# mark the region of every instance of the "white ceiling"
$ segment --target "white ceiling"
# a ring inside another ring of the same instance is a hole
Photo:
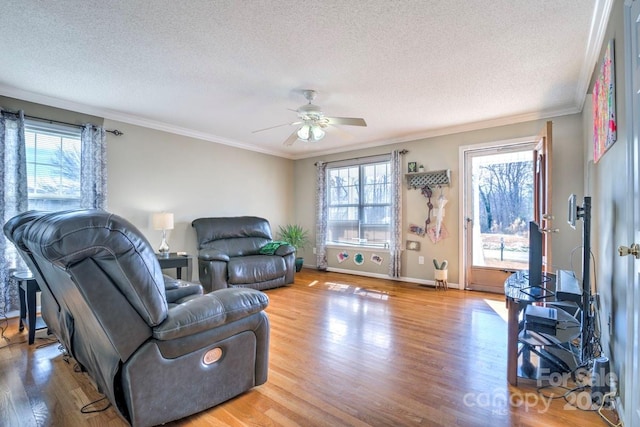
[[[0,16],[0,94],[293,159],[559,115],[581,112],[592,71],[597,59],[612,0],[401,0],[304,1],[294,0],[112,0],[3,0]],[[364,117],[369,127],[339,126],[351,136],[333,129],[320,143],[297,142],[289,148],[282,143],[295,129],[291,125],[253,134],[253,130],[296,121],[295,109],[305,103],[301,89],[317,89],[316,102],[328,116]]]

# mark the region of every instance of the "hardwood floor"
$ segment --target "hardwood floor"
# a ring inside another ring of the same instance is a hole
[[[536,392],[536,381],[520,379],[518,388],[508,386],[506,378],[506,328],[504,296],[451,289],[447,291],[405,283],[302,269],[293,286],[266,291],[271,300],[267,310],[271,324],[270,369],[267,383],[207,411],[167,425],[176,426],[487,426],[602,426],[606,424],[597,413],[577,409],[562,398],[551,400]],[[74,372],[74,360],[65,361],[56,344],[38,347],[45,341],[39,338],[34,345],[16,344],[0,350],[0,424],[4,426],[122,426],[127,424],[110,408],[101,413],[82,414],[79,409],[100,397],[84,373]],[[13,343],[25,340],[26,332],[17,333],[17,320],[12,320],[6,334]],[[568,401],[584,402],[574,394]],[[604,414],[615,420],[615,413],[607,410]]]

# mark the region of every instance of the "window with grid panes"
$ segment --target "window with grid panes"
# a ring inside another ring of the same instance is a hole
[[[52,124],[28,119],[25,123],[25,137],[29,209],[52,211],[79,208],[81,199],[80,186],[81,144],[81,129],[77,127]]]
[[[390,163],[387,155],[367,162],[346,164],[342,162],[327,168],[327,244],[350,245],[380,247],[387,247],[390,239],[390,214],[391,210]]]

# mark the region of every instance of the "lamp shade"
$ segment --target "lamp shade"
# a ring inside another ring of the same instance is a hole
[[[167,213],[163,212],[161,213],[154,213],[152,217],[152,226],[154,230],[172,230],[174,227],[174,213]]]

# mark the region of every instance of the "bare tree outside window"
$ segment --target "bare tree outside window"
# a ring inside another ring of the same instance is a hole
[[[25,132],[29,209],[35,209],[52,211],[79,207],[80,201],[80,183],[81,149],[80,135],[75,137],[53,131],[44,131],[27,128]]]
[[[486,233],[495,232],[499,233],[514,234],[525,231],[533,210],[532,202],[533,178],[532,161],[492,164],[480,166],[479,185],[481,232]]]
[[[388,161],[345,166],[327,169],[328,220],[327,233],[327,243],[366,246],[386,246],[390,238],[390,165]]]
[[[474,157],[473,162],[473,174],[475,222],[474,227],[475,238],[482,242],[474,251],[473,259],[474,265],[504,268],[526,268],[528,249],[528,223],[533,217],[533,163],[530,151],[519,151],[510,153],[500,153]]]

